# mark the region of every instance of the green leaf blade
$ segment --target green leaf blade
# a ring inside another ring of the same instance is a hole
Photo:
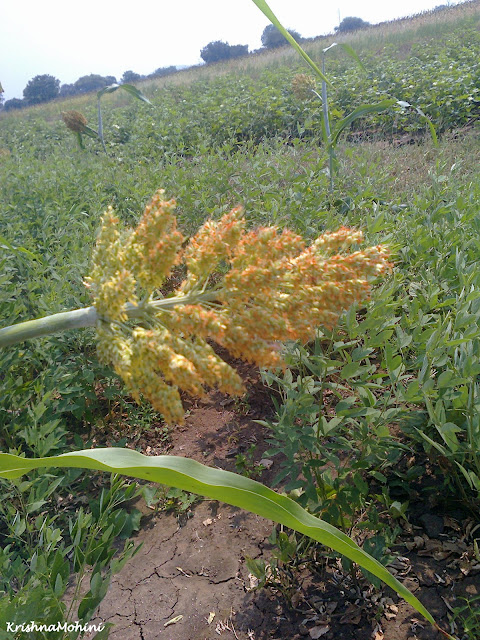
[[[291,35],[283,26],[273,12],[265,0],[253,0],[254,3],[271,22],[275,26],[302,57],[319,78],[330,86],[332,86],[330,81],[325,76],[320,69]]]
[[[31,469],[45,467],[68,467],[101,470],[156,482],[192,492],[242,508],[284,525],[308,536],[344,555],[383,581],[397,592],[431,623],[435,625],[434,619],[417,598],[406,589],[385,567],[359,547],[354,541],[331,525],[310,514],[288,497],[280,495],[256,481],[226,471],[210,468],[190,459],[173,456],[147,457],[133,450],[114,448],[104,448],[74,452],[46,458],[28,459],[9,454],[0,454],[0,477],[11,478],[19,477]]]

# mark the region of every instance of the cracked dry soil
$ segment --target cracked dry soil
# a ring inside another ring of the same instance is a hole
[[[278,593],[249,591],[250,582],[244,558],[270,557],[268,538],[272,531],[273,523],[231,506],[208,500],[194,504],[188,518],[179,519],[174,513],[153,514],[146,507],[141,530],[135,539],[143,547],[114,578],[93,622],[113,623],[109,636],[111,640],[298,640],[313,638],[369,640],[439,640],[442,636],[421,619],[411,607],[386,588],[379,594],[362,582],[363,593],[354,590],[330,561],[317,572],[307,572],[298,576],[296,607],[292,609]],[[239,405],[220,393],[214,392],[191,407],[185,426],[175,430],[170,454],[192,457],[208,465],[235,471],[235,455],[247,451],[250,444],[255,444],[255,462],[259,461],[267,447],[268,432],[252,420],[269,417],[271,410],[269,391],[264,388],[255,369],[242,364],[241,372],[248,389],[248,403]],[[444,628],[448,628],[447,607],[456,605],[459,596],[480,594],[480,569],[462,573],[458,564],[451,568],[452,553],[440,561],[431,554],[397,545],[396,575],[423,602]],[[418,525],[403,540],[424,535],[424,550],[431,545],[434,552],[451,531],[447,529],[434,540]],[[275,464],[271,470],[264,470],[260,480],[268,485],[277,471]],[[144,452],[157,455],[166,451],[144,444]],[[452,535],[456,541],[461,534],[457,532]]]

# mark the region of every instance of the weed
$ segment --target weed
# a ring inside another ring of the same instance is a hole
[[[252,443],[248,448],[245,453],[236,454],[235,463],[236,472],[250,478],[256,478],[260,477],[264,468],[262,465],[255,462],[255,457],[256,445]]]
[[[461,598],[464,603],[453,608],[451,618],[453,628],[457,633],[461,628],[464,633],[460,636],[461,640],[478,640],[479,636],[480,622],[480,610],[479,606],[480,602],[480,596]]]

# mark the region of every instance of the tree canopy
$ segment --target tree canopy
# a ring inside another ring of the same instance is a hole
[[[200,54],[203,60],[207,63],[213,63],[222,60],[226,60],[243,56],[248,54],[248,45],[229,45],[228,43],[221,41],[216,41],[208,43],[201,51]]]
[[[73,85],[73,94],[87,93],[99,90],[111,84],[116,83],[116,78],[113,76],[102,76],[98,74],[90,74],[79,78]]]
[[[285,38],[277,28],[277,27],[271,24],[264,28],[261,38],[262,45],[266,48],[275,48],[287,44],[287,40]],[[298,42],[302,39],[300,34],[297,31],[289,29],[288,31]]]
[[[138,81],[142,79],[143,77],[142,75],[131,70],[128,70],[123,73],[121,80],[121,84],[130,84]]]
[[[341,22],[335,29],[338,33],[345,32],[349,32],[358,30],[370,26],[370,23],[365,21],[358,17],[345,17]]]
[[[13,98],[6,101],[3,108],[4,111],[7,112],[11,110],[24,108],[27,105],[25,101],[21,99],[15,98]]]
[[[38,104],[49,101],[57,97],[59,94],[60,81],[52,76],[47,74],[38,75],[29,81],[23,91],[24,100],[30,105]]]

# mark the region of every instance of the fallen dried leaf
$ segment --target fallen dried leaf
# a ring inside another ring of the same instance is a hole
[[[352,603],[348,603],[347,607],[345,612],[340,619],[340,624],[349,624],[358,625],[360,622],[362,614],[362,610],[356,605]]]
[[[329,614],[331,614],[334,612],[338,605],[338,602],[336,602],[330,601],[332,602],[327,602],[325,605],[326,612]]]
[[[257,588],[259,583],[259,580],[253,574],[249,573],[248,576],[249,583],[249,587],[247,587],[247,591],[253,590]]]
[[[259,463],[259,465],[264,467],[267,470],[271,468],[273,464],[273,461],[269,459],[261,459]]]
[[[312,639],[313,640],[315,640],[321,637],[327,633],[330,629],[331,628],[327,625],[323,625],[321,626],[317,626],[313,628],[309,631],[309,634]]]
[[[463,575],[468,575],[472,569],[472,563],[467,560],[462,560],[459,564],[459,568]]]
[[[384,635],[383,631],[379,625],[377,623],[377,625],[372,635],[372,640],[384,640]]]
[[[207,519],[202,522],[202,523],[204,526],[208,526],[212,524],[213,523],[213,519],[211,518],[207,518]]]
[[[208,617],[207,619],[207,623],[210,625],[213,621],[215,617],[215,612],[210,612]]]
[[[425,539],[421,536],[414,536],[414,542],[417,548],[421,549],[422,548],[425,546]]]
[[[164,627],[166,627],[176,623],[183,619],[183,615],[178,615],[176,616],[165,623],[164,622]]]
[[[453,518],[448,516],[444,516],[444,523],[445,527],[448,527],[458,532],[462,531],[457,521]]]

